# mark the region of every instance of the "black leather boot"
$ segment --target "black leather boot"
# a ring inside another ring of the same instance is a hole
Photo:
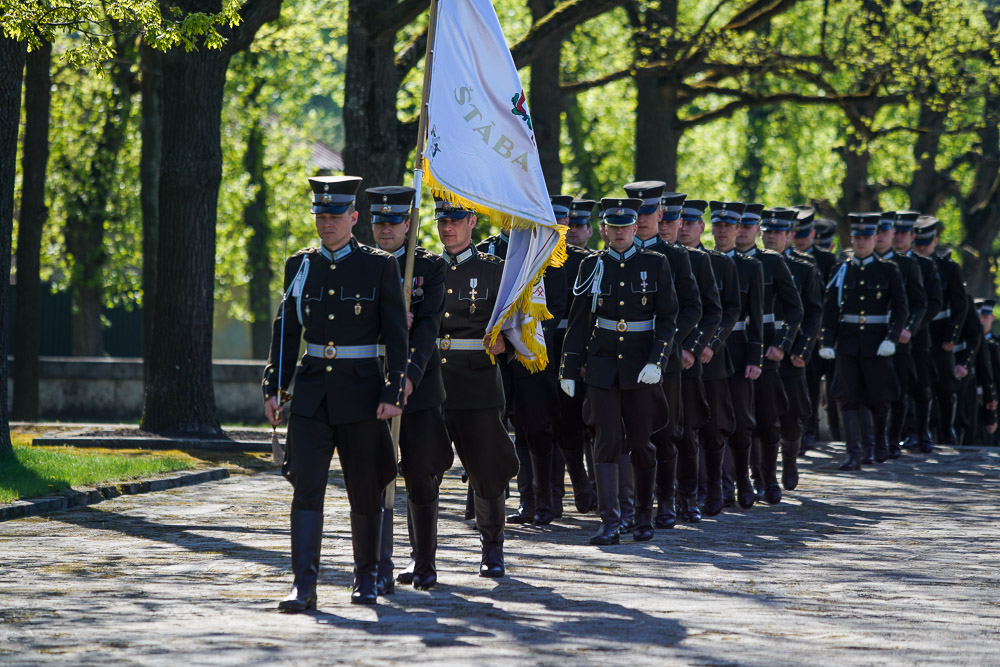
[[[736,486],[737,503],[743,509],[750,509],[758,499],[749,476],[749,467],[751,451],[749,447],[740,448],[733,446],[731,442],[729,448],[733,461],[733,475]]]
[[[516,478],[519,497],[519,506],[517,511],[507,516],[507,522],[520,525],[533,523],[536,510],[536,500],[534,494],[533,473],[531,465],[531,457],[529,448],[523,447],[514,447],[519,463],[519,468]]]
[[[588,541],[593,545],[607,545],[619,543],[619,532],[621,520],[619,505],[619,478],[618,463],[597,463],[595,467],[595,475],[597,484],[598,510],[601,517],[601,524],[597,533]]]
[[[416,543],[412,518],[410,508],[411,504],[408,500],[407,507],[407,528],[411,553],[410,560],[406,568],[396,576],[396,582],[404,585],[408,585],[412,584],[415,565]]]
[[[387,595],[393,593],[395,580],[393,576],[394,565],[392,559],[394,545],[393,540],[393,513],[391,508],[383,508],[380,538],[380,550],[376,584],[378,595]]]
[[[794,490],[797,486],[799,479],[799,475],[797,465],[797,459],[799,452],[799,439],[793,440],[788,440],[782,439],[780,443],[782,459],[782,485],[785,490]]]
[[[875,450],[875,437],[873,424],[870,411],[866,408],[862,408],[858,411],[860,416],[860,438],[862,445],[862,453],[861,464],[868,465],[874,464],[875,460],[874,452]]]
[[[925,453],[929,453],[933,451],[933,444],[929,426],[930,418],[930,403],[929,397],[925,400],[914,400],[915,416],[916,445],[919,451]]]
[[[633,477],[635,484],[636,523],[633,533],[633,540],[638,541],[650,541],[654,534],[652,522],[653,500],[653,492],[656,476],[656,468],[644,469],[638,469],[633,466]]]
[[[892,459],[896,459],[900,457],[902,453],[901,444],[904,427],[906,414],[906,403],[905,398],[901,401],[898,401],[892,404],[889,419],[889,424],[887,434],[888,454],[888,458]]]
[[[704,514],[708,516],[717,516],[725,506],[721,479],[725,448],[721,447],[713,451],[704,450],[704,456],[707,482],[706,493],[706,498],[703,508]]]
[[[466,504],[464,514],[464,519],[467,521],[475,520],[475,514],[474,493],[471,485],[467,485]]]
[[[689,455],[679,452],[677,458],[677,488],[678,510],[680,520],[687,523],[698,523],[701,519],[701,512],[698,500],[698,454],[696,450]]]
[[[412,518],[413,532],[414,569],[410,580],[417,590],[429,590],[437,583],[436,563],[438,508],[438,499],[426,505],[418,505],[408,502],[408,512]]]
[[[292,509],[291,514],[291,551],[294,580],[291,592],[277,605],[280,611],[290,613],[299,613],[316,608],[317,600],[316,592],[323,527],[323,512]]]
[[[617,461],[619,476],[618,492],[619,496],[620,528],[621,533],[631,532],[635,526],[635,506],[634,502],[635,492],[631,461],[628,454],[620,454]]]
[[[479,571],[480,576],[490,578],[497,578],[505,576],[505,566],[503,553],[504,531],[504,496],[502,493],[498,498],[488,499],[476,495],[475,499],[477,520],[481,541],[481,563]]]
[[[551,457],[552,461],[551,469],[552,507],[554,519],[560,519],[563,515],[563,502],[565,495],[565,467],[562,455],[560,449],[553,444]]]
[[[890,450],[887,438],[887,421],[888,415],[886,412],[872,413],[872,418],[874,438],[874,460],[878,463],[883,463],[890,457]]]
[[[861,469],[860,417],[858,410],[842,410],[841,414],[846,440],[846,448],[847,456],[841,465],[840,470],[848,471]]]
[[[377,600],[377,576],[380,553],[382,518],[383,511],[370,515],[362,515],[355,512],[350,512],[353,551],[355,564],[354,579],[351,602],[357,604],[375,605]]]
[[[670,460],[658,462],[656,470],[656,482],[657,512],[655,519],[655,528],[672,529],[677,523],[677,516],[675,504],[676,454]]]
[[[777,478],[777,461],[779,449],[779,442],[771,443],[765,443],[761,442],[761,459],[760,463],[761,479],[764,489],[764,496],[763,500],[769,504],[778,504],[781,500],[782,494],[781,487],[778,483]]]
[[[801,442],[797,456],[800,458],[804,458],[807,451],[815,448],[816,436],[813,431],[807,431],[802,434]]]
[[[583,463],[583,451],[565,450],[561,452],[572,483],[575,505],[578,512],[584,514],[594,511],[597,505],[597,499]]]
[[[537,525],[548,525],[554,520],[555,516],[553,508],[552,467],[552,455],[542,455],[531,453],[530,458],[533,477],[533,493],[535,504],[535,511],[533,515],[533,522]]]
[[[827,408],[827,414],[830,439],[838,442],[843,440],[843,431],[841,427],[841,414],[836,401],[829,397],[829,389],[828,387]]]

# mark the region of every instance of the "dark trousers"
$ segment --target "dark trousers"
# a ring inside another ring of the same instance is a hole
[[[777,443],[780,439],[779,421],[788,409],[788,405],[784,387],[776,369],[764,369],[756,381],[754,386],[756,427],[755,434],[762,444],[771,445]]]
[[[558,411],[558,389],[556,377],[552,371],[547,370],[512,379],[513,421],[524,437],[525,443],[532,454],[542,456],[551,456],[554,439],[554,419]]]
[[[875,415],[886,414],[890,403],[899,397],[899,387],[890,357],[866,357],[838,354],[836,358],[836,371],[832,395],[840,402],[842,410],[854,410],[867,406]]]
[[[955,408],[955,399],[958,388],[958,381],[953,374],[956,363],[953,352],[942,350],[939,344],[932,344],[931,353],[937,376],[936,381],[932,386],[933,397],[937,406],[937,419],[936,426],[940,432],[953,427]]]
[[[920,372],[909,345],[900,344],[892,358],[894,371],[900,386],[900,396],[890,404],[891,413],[888,440],[890,444],[895,445],[901,441],[908,410],[908,399],[912,399],[915,413],[915,424],[918,434],[922,436],[928,424],[930,397],[930,382],[926,379],[922,382]],[[917,354],[928,355],[924,352]]]
[[[681,438],[684,427],[683,412],[684,408],[682,396],[682,373],[664,373],[661,384],[667,407],[667,418],[665,427],[652,434],[651,439],[656,451],[656,461],[661,462],[673,461],[678,454],[678,447],[682,447]],[[685,455],[697,452],[692,447]]]
[[[710,417],[699,429],[699,438],[703,449],[710,451],[720,449],[731,435],[736,427],[736,420],[728,380],[724,379],[703,381]]]
[[[556,442],[561,449],[576,451],[582,450],[587,439],[587,428],[583,418],[583,403],[587,385],[578,381],[575,396],[571,397],[560,390],[558,394],[559,399],[558,403],[559,407],[558,417],[555,422]]]
[[[780,376],[787,402],[787,410],[779,417],[780,431],[780,438],[789,441],[794,441],[801,437],[803,432],[803,425],[808,422],[813,412],[809,397],[805,373]]]
[[[351,511],[361,515],[372,515],[381,512],[383,490],[396,475],[395,454],[387,421],[371,419],[345,424],[329,424],[325,398],[312,417],[291,414],[288,429],[288,463],[286,475],[294,486],[292,509],[322,512],[331,460],[335,449],[338,453]]]
[[[467,410],[445,410],[445,422],[449,434],[475,493],[481,498],[492,499],[497,498],[506,491],[508,482],[518,473],[518,463],[511,440],[501,421],[501,413],[499,407]]]
[[[583,411],[585,421],[595,429],[594,452],[596,464],[617,463],[619,454],[625,451],[623,442],[627,442],[631,461],[636,468],[647,470],[656,467],[656,449],[650,440],[651,435],[666,423],[666,401],[660,385],[642,385],[634,389],[604,388],[589,385]]]
[[[756,425],[755,408],[755,382],[744,377],[742,372],[738,371],[727,379],[727,383],[730,394],[734,417],[734,427],[729,442],[731,446],[741,449],[750,448],[752,434]]]
[[[450,440],[441,408],[438,406],[411,413],[404,413],[400,429],[400,471],[404,478],[408,496],[417,505],[427,505],[438,499],[438,492],[443,473],[452,466],[454,458]]]
[[[809,416],[805,423],[805,431],[813,436],[817,436],[819,432],[819,412],[821,389],[825,360],[821,359],[818,354],[814,354],[806,365],[805,378],[808,399],[811,407]]]

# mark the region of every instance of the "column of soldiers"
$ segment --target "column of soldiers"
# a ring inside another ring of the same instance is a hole
[[[654,180],[627,184],[621,196],[592,201],[552,194],[553,215],[566,229],[569,260],[544,272],[549,319],[543,325],[550,365],[531,374],[510,352],[502,337],[490,344],[486,329],[497,299],[508,238],[501,234],[473,244],[476,214],[439,198],[434,209],[442,255],[415,247],[412,284],[402,284],[413,189],[395,186],[368,188],[375,246],[355,241],[357,177],[310,178],[319,247],[304,249],[286,261],[284,289],[263,382],[266,417],[277,426],[294,377],[283,474],[294,486],[291,514],[292,589],[278,609],[296,613],[315,608],[329,464],[336,450],[345,476],[355,565],[351,602],[371,605],[400,583],[425,591],[435,586],[439,487],[457,452],[470,485],[471,510],[481,540],[480,576],[503,577],[505,523],[545,525],[560,517],[568,471],[578,513],[598,512],[600,522],[590,544],[616,545],[624,534],[643,542],[681,522],[697,523],[732,506],[747,510],[759,501],[775,504],[799,485],[798,461],[819,439],[820,406],[824,401],[831,440],[846,441],[843,471],[900,457],[905,445],[930,453],[934,444],[981,444],[996,433],[1000,347],[992,334],[994,299],[972,300],[965,292],[958,265],[937,249],[940,222],[911,211],[849,214],[851,248],[838,258],[830,251],[836,227],[807,206],[768,208],[758,203],[694,200]],[[410,562],[402,572],[393,572],[392,488],[397,470],[405,480]],[[604,249],[591,251],[593,209],[598,209]],[[518,510],[505,515],[510,480],[516,479]],[[401,419],[397,459],[388,424],[391,418]],[[708,230],[715,248],[702,245]]]

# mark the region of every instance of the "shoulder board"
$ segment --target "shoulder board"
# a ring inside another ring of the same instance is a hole
[[[374,246],[370,246],[365,244],[359,244],[359,250],[366,253],[371,255],[378,256],[386,258],[394,257],[392,254],[382,250]]]
[[[480,251],[477,256],[480,260],[498,264],[503,262],[502,258]]]
[[[310,254],[319,254],[319,248],[315,247],[307,247],[299,250],[291,256],[293,257],[300,256]]]

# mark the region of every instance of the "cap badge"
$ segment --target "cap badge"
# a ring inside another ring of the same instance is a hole
[[[390,214],[392,213],[392,209],[391,205],[387,204],[383,204],[381,208],[381,213],[384,214]]]

